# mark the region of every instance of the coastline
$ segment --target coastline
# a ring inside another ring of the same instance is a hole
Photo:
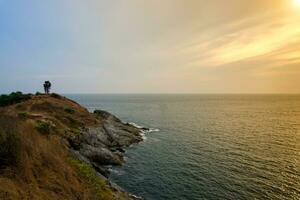
[[[49,95],[29,95],[28,99],[8,106],[0,107],[0,133],[7,134],[13,130],[16,135],[10,150],[7,152],[1,152],[4,156],[11,157],[11,150],[15,155],[13,162],[1,166],[0,183],[0,197],[4,195],[12,199],[43,199],[43,196],[50,196],[50,199],[97,199],[133,200],[142,200],[143,198],[129,193],[108,178],[109,170],[109,166],[115,165],[119,166],[123,165],[125,161],[124,156],[125,151],[130,145],[139,143],[146,139],[145,134],[154,130],[139,126],[135,124],[122,122],[120,119],[108,112],[100,110],[96,110],[92,113],[74,101],[56,94]],[[17,179],[6,175],[6,171],[12,173],[19,177],[24,177]],[[12,190],[6,187],[7,183],[2,181],[10,181],[10,188],[17,188]],[[46,174],[50,173],[53,178],[49,179],[49,175],[37,176],[35,174]],[[4,140],[2,145],[8,145],[9,140]],[[2,138],[7,138],[4,134]],[[32,188],[31,184],[36,185]],[[53,192],[58,190],[62,192]],[[42,188],[50,188],[45,190]]]
[[[124,156],[124,155],[126,151],[131,145],[138,144],[143,141],[147,140],[146,134],[159,131],[159,129],[149,128],[144,127],[137,124],[133,122],[124,122],[122,121],[118,118],[110,113],[106,111],[98,110],[96,110],[90,114],[96,113],[97,115],[106,116],[103,118],[112,119],[117,122],[122,126],[126,126],[131,128],[133,127],[139,130],[138,132],[139,136],[140,134],[141,140],[132,142],[127,144],[123,146],[113,146],[110,148],[117,152],[118,156],[121,156],[122,160],[121,166],[122,165],[126,163],[126,160]],[[130,193],[112,181],[109,177],[109,175],[111,172],[112,165],[103,165],[104,169],[100,170],[99,169],[100,165],[96,166],[93,164],[95,170],[99,172],[99,176],[104,179],[108,181],[109,184],[112,189],[123,193],[127,193],[133,200],[145,200],[145,198],[138,196],[134,194]],[[88,159],[89,158],[83,160],[82,155],[78,155],[78,153],[74,153],[74,149],[71,149],[71,154],[77,159],[87,163],[87,164],[91,164],[92,160]],[[93,132],[97,132],[98,131],[94,128],[93,128],[89,131]]]
[[[109,178],[110,170],[113,165],[123,165],[126,161],[124,155],[127,148],[134,144],[137,144],[146,140],[147,139],[145,134],[156,131],[160,131],[157,129],[147,128],[136,124],[132,122],[129,123],[121,121],[120,119],[110,113],[106,111],[96,110],[90,114],[94,114],[108,121],[104,123],[104,129],[105,133],[111,136],[113,134],[118,134],[124,131],[124,128],[129,130],[128,134],[134,134],[136,137],[136,133],[138,133],[138,139],[129,142],[122,145],[111,145],[108,149],[117,155],[121,159],[121,163],[115,163],[108,160],[115,160],[113,153],[110,158],[107,158],[107,164],[101,165],[96,164],[94,160],[87,154],[81,153],[72,148],[70,150],[71,154],[77,159],[88,164],[93,166],[96,171],[99,172],[99,176],[107,181],[112,189],[119,192],[123,193],[127,193],[132,199],[137,200],[144,200],[144,198],[130,193],[115,183]],[[83,135],[85,135],[81,142],[81,145],[85,145],[86,141],[91,137],[97,136],[97,134],[102,134],[102,132],[99,133],[98,127],[93,127],[81,131]],[[96,142],[94,140],[93,145],[94,147],[101,146]],[[114,139],[114,142],[120,143],[120,139]],[[115,123],[118,123],[112,127],[108,128],[105,126],[110,126]],[[95,153],[100,156],[101,152],[90,152]]]

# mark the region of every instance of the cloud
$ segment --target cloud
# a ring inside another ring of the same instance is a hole
[[[203,41],[183,49],[183,53],[190,54],[194,59],[190,65],[197,67],[213,67],[227,65],[231,63],[241,62],[246,62],[250,59],[261,59],[266,58],[275,60],[279,60],[282,62],[286,61],[286,65],[290,62],[298,62],[300,55],[295,46],[299,46],[300,42],[300,21],[298,16],[287,17],[277,16],[267,17],[262,16],[254,18],[245,19],[229,24],[223,25],[217,32],[222,32],[220,29],[230,28],[224,33],[212,38],[203,40]]]

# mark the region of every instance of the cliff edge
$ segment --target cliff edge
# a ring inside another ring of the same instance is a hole
[[[49,200],[64,199],[88,200],[92,199],[113,200],[121,200],[138,199],[110,183],[107,178],[108,172],[107,165],[120,165],[124,162],[123,158],[124,148],[132,144],[142,141],[141,130],[129,124],[124,123],[112,114],[100,110],[90,113],[84,108],[75,102],[59,95],[54,94],[50,95],[30,95],[12,102],[0,105],[0,199],[21,199],[40,200],[45,199]]]

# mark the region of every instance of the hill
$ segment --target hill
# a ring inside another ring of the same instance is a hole
[[[0,108],[0,199],[20,199],[41,200],[74,199],[78,200],[101,199],[106,200],[121,199],[128,200],[137,198],[112,185],[106,177],[108,173],[106,165],[122,165],[124,147],[142,141],[141,130],[129,124],[124,123],[116,117],[105,111],[97,111],[90,113],[84,108],[75,102],[59,95],[26,95],[26,98],[20,98],[18,93],[18,101],[6,101]]]

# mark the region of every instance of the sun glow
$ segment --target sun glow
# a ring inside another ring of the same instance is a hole
[[[300,7],[300,0],[293,0],[294,4],[296,7]]]

